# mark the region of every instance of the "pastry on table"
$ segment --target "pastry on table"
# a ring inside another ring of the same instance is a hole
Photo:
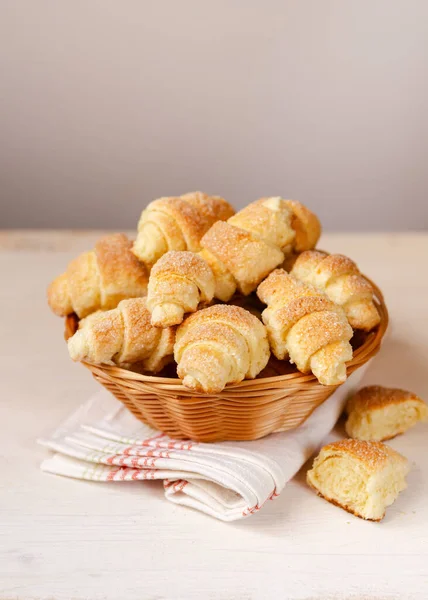
[[[159,371],[168,363],[172,361],[175,336],[175,328],[156,328],[151,325],[150,314],[146,305],[146,298],[135,298],[121,301],[117,308],[107,311],[97,311],[79,322],[79,328],[73,336],[68,339],[68,347],[71,358],[75,361],[85,361],[95,364],[115,364],[120,366],[137,365],[142,370],[155,373]]]
[[[338,385],[346,380],[346,362],[352,360],[352,348],[349,341],[354,334],[342,308],[330,300],[325,294],[313,287],[300,281],[280,268],[270,274],[258,287],[257,294],[261,301],[268,305],[262,314],[262,319],[267,328],[270,343],[273,354],[280,360],[289,359],[303,373],[313,373],[322,385]]]
[[[104,236],[95,244],[94,250],[83,253],[69,263],[66,272],[55,279],[50,285],[47,292],[49,304],[54,313],[60,316],[66,316],[75,312],[80,319],[98,310],[108,310],[116,307],[121,300],[128,298],[145,296],[147,292],[148,274],[144,265],[138,261],[131,250],[132,243],[125,234],[117,233]]]
[[[405,478],[409,470],[408,460],[386,445],[379,442],[371,442],[348,439],[332,443],[322,448],[319,455],[315,458],[312,469],[307,472],[307,482],[313,488],[324,498],[330,502],[363,519],[379,521],[384,517],[386,508],[394,502],[400,492],[407,487]]]
[[[234,214],[234,210],[228,202],[219,196],[210,196],[201,192],[193,192],[177,197],[164,197],[151,202],[142,212],[138,226],[138,234],[133,247],[133,251],[137,258],[145,263],[150,269],[162,255],[171,250],[188,250],[194,252],[201,250],[200,241],[205,232],[218,220],[226,220]]]
[[[266,330],[263,324],[252,314],[240,307],[228,305],[214,305],[190,315],[177,329],[174,353],[179,378],[183,380],[183,385],[196,391],[211,394],[220,393],[228,383],[239,383],[244,379],[254,379],[265,367],[269,359],[270,353]]]
[[[347,402],[346,411],[348,416],[345,426],[346,431],[349,436],[356,439],[380,441],[389,439],[406,431],[420,421],[428,421],[428,406],[423,400],[413,393],[404,390],[379,386],[366,386],[359,391]]]
[[[348,321],[353,328],[369,331],[379,324],[380,316],[373,300],[373,287],[361,274],[357,266],[351,259],[339,254],[328,254],[318,251],[305,251],[298,256],[290,272],[301,281],[311,284],[325,292],[330,299],[344,308]]]
[[[320,233],[320,228],[318,218],[298,202],[277,198],[264,198],[249,205],[226,221],[218,221],[206,232],[201,241],[202,250],[198,255],[199,261],[188,261],[189,267],[197,266],[198,272],[202,271],[201,260],[212,275],[204,274],[203,280],[192,288],[192,301],[189,303],[189,293],[188,280],[194,281],[194,276],[190,267],[188,274],[184,270],[184,255],[177,262],[177,253],[166,253],[162,258],[161,268],[152,270],[149,283],[148,298],[149,311],[156,311],[152,322],[157,326],[167,326],[181,323],[186,312],[194,312],[201,303],[209,302],[213,297],[227,303],[237,291],[244,295],[249,295],[266,276],[277,266],[283,262],[285,252],[292,252],[295,247],[314,247]],[[176,315],[173,321],[171,314],[172,297],[177,309],[173,309]],[[164,311],[160,288],[165,295],[165,309]]]

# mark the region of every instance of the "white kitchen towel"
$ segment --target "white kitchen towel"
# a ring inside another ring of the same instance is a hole
[[[302,426],[289,432],[277,433],[253,442],[200,443],[174,440],[141,423],[120,403],[106,391],[102,390],[80,407],[47,438],[38,441],[56,453],[42,462],[41,469],[50,473],[88,480],[108,482],[135,481],[162,479],[166,498],[171,502],[196,509],[221,520],[230,521],[251,515],[261,509],[266,501],[278,497],[286,484],[320,445],[327,434],[332,430],[342,411],[346,397],[359,383],[365,370],[364,366],[359,370],[310,416]]]

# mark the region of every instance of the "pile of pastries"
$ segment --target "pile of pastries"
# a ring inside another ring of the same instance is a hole
[[[321,233],[320,221],[308,208],[298,202],[277,197],[261,198],[236,213],[228,202],[221,197],[195,192],[176,197],[160,198],[150,203],[142,212],[135,241],[131,241],[123,234],[108,235],[99,240],[93,249],[78,256],[48,288],[48,300],[53,312],[63,317],[74,313],[79,320],[78,330],[68,341],[68,349],[73,360],[102,364],[113,364],[147,373],[160,373],[168,363],[176,363],[177,374],[185,386],[198,392],[218,393],[228,384],[269,374],[269,356],[285,364],[293,363],[301,373],[313,373],[322,385],[338,385],[346,379],[346,364],[352,357],[351,339],[355,330],[370,331],[379,324],[380,317],[373,299],[373,289],[352,260],[342,255],[330,255],[315,249]]]
[[[346,363],[352,359],[351,338],[358,338],[357,332],[370,332],[380,323],[380,316],[373,299],[373,289],[352,260],[342,255],[329,255],[315,248],[322,232],[318,218],[301,203],[279,197],[260,198],[236,213],[228,202],[220,197],[195,192],[176,197],[160,198],[150,203],[142,212],[135,241],[131,241],[123,234],[111,234],[100,239],[93,249],[78,256],[48,288],[48,300],[53,312],[62,317],[75,315],[79,327],[67,342],[72,360],[111,365],[158,375],[172,364],[184,386],[201,393],[217,394],[228,384],[283,373],[292,365],[303,373],[313,373],[321,384],[336,386],[346,380]],[[406,486],[407,460],[381,442],[403,432],[422,420],[428,420],[428,406],[414,394],[401,390],[372,386],[361,389],[348,403],[345,429],[350,438],[324,446],[308,473],[307,482],[324,498],[365,519],[380,520],[388,507]]]

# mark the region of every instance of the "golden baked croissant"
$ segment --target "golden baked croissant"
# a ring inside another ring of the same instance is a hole
[[[323,497],[330,502],[361,518],[375,521],[379,521],[384,517],[386,508],[394,502],[400,492],[407,487],[405,478],[409,470],[408,460],[388,446],[378,442],[371,442],[347,439],[335,442],[323,447],[314,461],[312,469],[307,472],[307,483]]]
[[[168,197],[160,198],[150,203],[142,212],[138,226],[138,234],[133,249],[134,254],[150,268],[154,265],[159,258],[169,250],[189,250],[195,252],[200,250],[200,239],[216,220],[225,220],[234,214],[234,210],[227,201],[218,196],[212,196],[199,192],[194,192],[177,197]]]
[[[260,284],[257,291],[259,297],[268,307],[262,312],[262,318],[267,328],[272,351],[278,359],[289,358],[302,373],[312,372],[322,385],[337,385],[346,380],[346,362],[352,358],[352,349],[349,342],[353,333],[342,308],[335,304],[324,294],[315,288],[298,280],[280,268],[270,274],[265,281]]]
[[[178,327],[174,349],[174,356],[178,366],[177,372],[186,387],[212,394],[219,393],[229,383],[241,382],[244,378],[253,379],[266,366],[270,353],[266,330],[263,324],[254,316],[243,308],[227,305],[214,305],[190,316]]]
[[[162,294],[156,293],[157,314],[151,322],[158,326],[177,324],[181,322],[184,312],[195,311],[200,302],[210,301],[213,296],[226,303],[233,296],[237,289],[245,295],[250,294],[265,277],[284,260],[284,252],[292,251],[296,247],[312,247],[318,239],[320,228],[318,218],[297,202],[276,198],[263,198],[249,205],[225,222],[217,221],[202,238],[201,243],[203,250],[198,254],[213,274],[210,278],[206,273],[201,284],[195,285],[193,289],[196,295],[190,304],[185,297],[181,300],[177,282],[181,282],[186,275],[185,270],[181,269],[177,279],[174,274],[176,255],[168,253],[162,257],[162,275],[163,283],[162,292],[166,294],[165,304],[170,304],[170,297],[174,297],[175,303],[183,307],[183,311],[175,311],[175,320],[164,319],[162,315]],[[152,293],[157,286],[158,272],[152,273],[149,280],[148,307],[152,311]],[[211,288],[213,279],[215,287],[214,292]]]
[[[210,265],[216,277],[216,297],[225,302],[238,290],[245,295],[254,291],[259,283],[276,267],[282,263],[286,254],[294,251],[313,248],[318,240],[320,233],[320,224],[316,216],[298,202],[275,197],[261,199],[248,205],[225,222],[216,222],[201,239],[202,255]]]
[[[140,363],[143,369],[152,372],[157,372],[162,369],[164,365],[172,359],[175,334],[175,328],[166,328],[162,329],[153,327],[150,322],[150,314],[146,306],[146,298],[134,298],[121,301],[116,308],[108,311],[99,311],[88,316],[79,323],[79,329],[68,341],[68,347],[71,358],[75,361],[87,361],[95,364],[99,364],[112,362],[119,365]]]
[[[67,271],[55,279],[50,285],[47,292],[49,306],[58,316],[65,316],[74,312],[81,318],[101,309],[106,310],[116,307],[119,302],[126,298],[144,296],[147,292],[148,275],[145,266],[137,260],[131,250],[132,242],[123,234],[118,233],[104,236],[95,244],[95,249],[82,254],[68,264]]]
[[[215,284],[213,273],[204,260],[197,254],[184,251],[170,251],[158,260],[151,272],[148,288],[147,306],[151,313],[151,321],[154,326],[165,327],[181,323],[186,312],[195,312],[201,303],[206,304],[212,300],[214,294]]]
[[[343,307],[349,322],[353,328],[368,331],[380,323],[380,316],[373,301],[373,289],[371,285],[361,274],[356,264],[350,259],[342,255],[336,254],[329,255],[319,251],[307,251],[300,254],[290,272],[300,280],[311,284],[325,292],[331,300]]]

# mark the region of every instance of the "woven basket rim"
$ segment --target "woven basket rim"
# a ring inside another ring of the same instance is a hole
[[[363,343],[354,351],[352,360],[347,363],[347,372],[348,376],[355,370],[370,359],[378,352],[389,322],[389,316],[382,292],[374,282],[364,275],[364,278],[373,286],[375,304],[380,314],[381,320],[378,326],[368,333]],[[82,360],[83,365],[95,374],[97,371],[108,374],[113,377],[142,382],[158,386],[166,386],[169,391],[190,391],[184,386],[179,378],[161,377],[154,375],[147,375],[128,370],[114,365],[97,365]],[[279,387],[283,382],[292,381],[302,383],[318,382],[316,378],[312,373],[306,374],[297,371],[280,375],[244,380],[238,383],[228,384],[224,391],[254,387],[271,386],[276,383]],[[75,315],[69,315],[65,321],[65,338],[68,339],[76,330],[78,321]],[[209,396],[201,392],[191,391],[196,395]]]

